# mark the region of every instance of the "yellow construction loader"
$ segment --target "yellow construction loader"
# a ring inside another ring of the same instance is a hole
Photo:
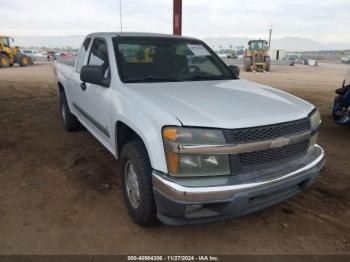
[[[12,66],[16,63],[23,67],[29,65],[30,63],[31,58],[21,53],[18,47],[14,45],[14,41],[12,37],[0,36],[0,68],[4,68]]]
[[[246,72],[255,71],[262,72],[271,70],[270,69],[270,62],[271,60],[269,54],[269,49],[268,42],[265,40],[250,40],[248,43],[248,47],[245,51],[244,56],[244,69]]]

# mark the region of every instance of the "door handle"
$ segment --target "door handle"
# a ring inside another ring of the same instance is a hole
[[[80,85],[81,88],[84,92],[87,88],[87,87],[85,82],[82,82]]]

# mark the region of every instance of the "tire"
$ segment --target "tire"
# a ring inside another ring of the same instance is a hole
[[[271,61],[270,57],[265,57],[264,61],[265,59],[265,71],[269,72],[270,70]]]
[[[338,114],[338,113],[342,111],[342,107],[339,96],[335,97],[333,105],[332,114],[333,120],[337,121],[338,120],[342,117],[342,116]]]
[[[60,92],[60,114],[63,127],[67,132],[72,132],[80,129],[80,123],[76,117],[70,112],[66,97],[64,92]]]
[[[19,64],[21,67],[25,67],[28,66],[30,62],[29,57],[28,57],[24,55],[25,56],[21,56],[19,59]]]
[[[128,210],[129,214],[135,223],[141,226],[150,226],[155,224],[157,220],[156,217],[156,208],[153,194],[152,179],[152,169],[147,151],[144,145],[140,139],[137,139],[128,143],[123,147],[121,155],[121,161],[123,173],[121,176],[121,184],[124,197]]]
[[[251,71],[252,59],[249,57],[245,57],[244,60],[244,71],[249,72]]]
[[[0,68],[8,68],[10,65],[10,61],[9,57],[5,54],[0,54]]]

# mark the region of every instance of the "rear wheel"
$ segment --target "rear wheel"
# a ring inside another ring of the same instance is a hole
[[[10,61],[9,57],[5,54],[0,54],[0,68],[6,68],[10,66]]]
[[[252,59],[249,57],[245,57],[244,60],[244,71],[249,72],[251,71]]]
[[[265,59],[265,71],[268,71],[266,72],[270,71],[271,60],[270,57],[265,57],[264,61]]]
[[[21,56],[19,60],[19,63],[21,67],[24,67],[29,65],[30,61],[29,62],[29,57],[25,56]]]
[[[80,124],[77,118],[70,112],[66,97],[64,92],[60,92],[60,113],[63,126],[64,129],[69,132],[75,131],[79,129],[80,128]]]
[[[152,170],[147,151],[141,140],[137,139],[128,143],[123,147],[121,155],[121,161],[123,170],[123,174],[121,177],[121,182],[123,193],[129,214],[134,222],[142,226],[148,226],[154,224],[156,221],[156,210],[152,186]]]

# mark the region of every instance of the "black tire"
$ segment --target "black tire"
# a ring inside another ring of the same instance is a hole
[[[29,65],[30,61],[28,56],[23,55],[23,57],[22,55],[19,59],[19,64],[21,67],[25,67]]]
[[[335,121],[339,120],[342,116],[338,114],[341,110],[342,112],[342,103],[340,101],[340,97],[338,96],[336,96],[334,100],[332,111],[332,116]]]
[[[270,57],[265,57],[265,71],[269,72],[270,70],[271,61]]]
[[[249,72],[251,71],[252,59],[249,57],[245,57],[244,60],[244,71]]]
[[[121,179],[121,184],[124,197],[128,210],[129,214],[135,223],[142,226],[150,226],[155,224],[157,220],[156,217],[156,208],[153,194],[152,181],[152,169],[147,151],[143,143],[140,139],[137,139],[128,143],[123,147],[121,155],[122,172]],[[133,204],[131,193],[128,189],[127,180],[127,170],[131,163],[136,175],[138,193],[139,191],[138,205]]]
[[[66,97],[64,92],[60,92],[60,114],[62,122],[63,127],[66,131],[71,132],[75,131],[80,129],[80,124],[77,118],[70,112]]]
[[[0,54],[0,68],[8,68],[10,65],[10,61],[9,57],[5,54],[1,53],[3,54]]]

